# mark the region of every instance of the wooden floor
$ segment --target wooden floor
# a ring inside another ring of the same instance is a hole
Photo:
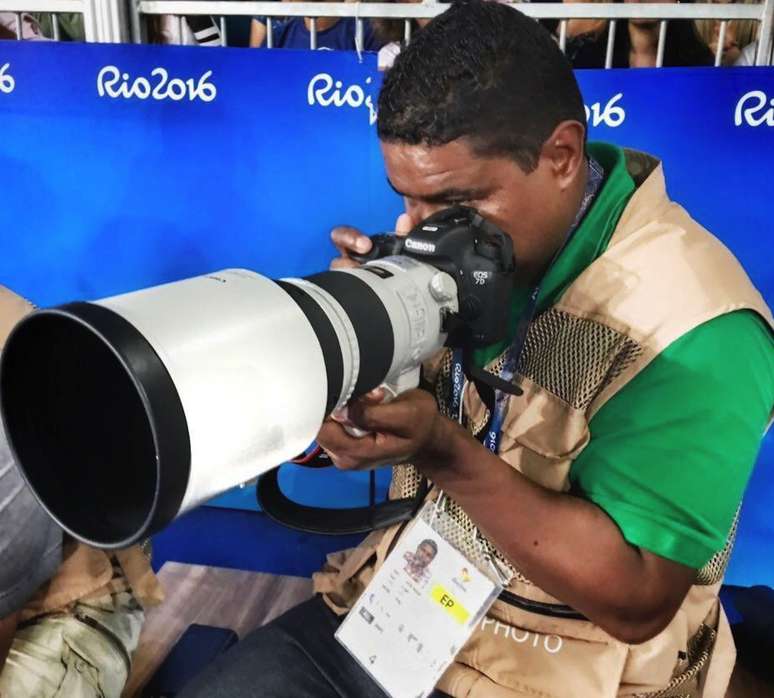
[[[291,607],[311,596],[311,580],[306,579],[171,562],[166,562],[158,574],[167,596],[164,603],[148,611],[139,646],[134,658],[132,671],[123,698],[135,698],[189,625],[195,623],[232,629],[241,638],[254,629],[269,621]]]
[[[188,626],[193,623],[230,628],[241,637],[272,619],[291,607],[311,596],[311,579],[298,578],[195,565],[167,562],[158,574],[168,596],[164,603],[148,612],[124,698],[137,698],[142,687],[153,674]],[[774,686],[755,678],[738,665],[726,698],[774,698]]]

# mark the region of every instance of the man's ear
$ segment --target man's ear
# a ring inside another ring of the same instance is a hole
[[[560,123],[544,143],[541,150],[541,157],[549,163],[550,170],[560,191],[567,191],[577,179],[578,171],[584,166],[585,158],[585,126],[577,121],[568,120]]]

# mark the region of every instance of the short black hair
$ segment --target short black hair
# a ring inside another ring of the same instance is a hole
[[[435,541],[431,539],[425,539],[419,544],[418,548],[425,546],[430,547],[433,551],[433,556],[437,555],[438,547]]]
[[[535,21],[509,6],[483,0],[470,0],[456,3],[428,24],[401,53],[385,78],[379,98],[378,135],[382,141],[410,144],[442,145],[462,137],[468,138],[475,153],[484,156],[511,156],[527,173],[536,167],[541,147],[559,123],[568,119],[586,124],[583,101],[570,65],[551,35]]]

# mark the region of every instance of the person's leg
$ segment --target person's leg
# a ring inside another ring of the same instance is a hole
[[[329,610],[321,598],[316,597],[297,606],[272,622],[256,630],[208,666],[178,693],[178,698],[251,698],[256,695],[265,698],[385,698],[386,695],[334,637],[342,620]],[[430,698],[451,698],[440,691],[435,691]]]
[[[267,625],[255,631],[207,667],[182,690],[178,698],[245,698],[259,695],[266,698],[384,698],[385,695],[333,636],[341,620],[327,608],[321,598],[316,597],[301,604]]]

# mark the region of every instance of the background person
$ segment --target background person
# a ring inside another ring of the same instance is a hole
[[[254,48],[266,46],[267,36],[266,19],[271,22],[273,43],[274,48],[298,49],[307,50],[311,47],[311,37],[312,17],[292,17],[283,19],[258,17],[253,19],[251,25],[250,46]],[[318,17],[316,21],[316,30],[317,50],[356,50],[357,20],[353,17]],[[384,42],[377,36],[370,21],[365,18],[362,22],[363,29],[362,50],[369,51],[378,51]]]
[[[723,45],[722,62],[723,66],[742,65],[754,65],[754,51],[757,47],[757,39],[761,23],[753,20],[732,20],[727,22]],[[696,29],[698,34],[714,55],[717,50],[721,22],[717,20],[705,20],[695,20]],[[739,0],[738,4],[761,4],[756,0]],[[752,49],[743,54],[744,49],[752,45]],[[746,57],[752,52],[752,61]]]
[[[612,61],[612,68],[656,67],[660,22],[652,19],[634,19],[617,22]],[[697,33],[693,22],[689,20],[670,20],[667,25],[663,63],[664,67],[679,67],[713,65],[714,61],[713,54]],[[567,55],[575,68],[605,68],[609,26],[606,22],[605,27],[591,33],[576,35],[567,41]],[[640,2],[640,0],[624,0],[628,2]]]
[[[144,618],[143,604],[159,603],[163,596],[144,554],[137,546],[117,552],[112,556],[70,540],[39,505],[15,465],[4,433],[0,425],[0,632],[0,695],[4,698],[120,698],[131,667],[131,657],[136,647]],[[32,310],[33,306],[0,285],[0,349],[16,322]]]
[[[378,18],[371,20],[375,33],[379,41],[383,44],[378,53],[378,68],[381,72],[392,67],[397,56],[405,45],[405,22],[401,20]],[[430,22],[430,18],[417,18],[411,20],[411,38]],[[412,0],[416,2],[421,2],[421,0]]]

